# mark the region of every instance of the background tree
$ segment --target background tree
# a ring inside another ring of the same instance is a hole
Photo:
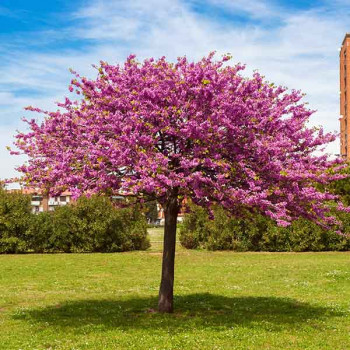
[[[150,201],[145,203],[145,211],[147,219],[149,223],[154,223],[157,221],[158,217],[158,210],[157,203],[154,199],[154,201]]]
[[[28,119],[31,132],[17,134],[16,146],[30,157],[28,163],[19,168],[27,182],[56,194],[68,189],[78,196],[86,192],[118,193],[131,194],[143,200],[147,198],[158,200],[163,206],[165,214],[164,244],[161,281],[158,306],[160,312],[171,312],[173,308],[173,297],[175,242],[177,218],[182,200],[187,195],[196,204],[209,208],[215,203],[219,203],[233,215],[243,215],[247,212],[259,212],[270,217],[283,227],[301,216],[326,225],[335,223],[335,218],[329,215],[328,201],[336,197],[332,194],[317,190],[314,186],[318,183],[324,184],[339,177],[336,166],[332,174],[325,171],[341,161],[330,161],[326,155],[316,155],[314,151],[336,138],[334,134],[324,134],[322,129],[308,128],[306,124],[312,112],[301,102],[302,94],[298,91],[287,92],[284,88],[267,83],[260,74],[254,73],[253,78],[246,78],[239,74],[245,67],[241,65],[225,66],[229,56],[215,62],[212,54],[198,62],[190,62],[185,58],[179,58],[176,63],[167,62],[163,56],[160,60],[148,59],[141,63],[137,62],[134,55],[130,55],[123,66],[101,62],[96,79],[91,80],[76,74],[69,89],[82,97],[75,102],[67,98],[59,106],[61,110],[50,112],[28,106],[29,110],[45,113],[46,119],[41,123]]]

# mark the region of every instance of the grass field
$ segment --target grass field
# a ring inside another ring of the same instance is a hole
[[[149,251],[111,254],[0,255],[0,349],[8,350],[17,349],[248,349],[350,349],[350,253],[246,253],[191,251],[179,249],[176,257],[175,314],[163,315],[152,312],[156,306],[161,264],[161,245],[155,242]],[[161,240],[159,229],[152,229],[151,234],[153,242]]]

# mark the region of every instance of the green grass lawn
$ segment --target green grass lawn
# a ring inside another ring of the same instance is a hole
[[[171,315],[164,315],[153,312],[156,307],[161,265],[161,245],[156,242],[148,252],[105,254],[0,255],[0,349],[8,350],[49,349],[264,349],[350,349],[350,253],[248,253],[187,251],[180,248],[176,256],[175,313]],[[151,229],[151,240],[155,242],[161,239],[158,229]]]

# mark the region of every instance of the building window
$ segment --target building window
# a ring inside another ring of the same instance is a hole
[[[60,202],[66,202],[66,196],[60,196]]]

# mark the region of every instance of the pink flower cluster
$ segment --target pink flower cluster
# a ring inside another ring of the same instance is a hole
[[[338,170],[342,167],[340,159],[330,160],[327,155],[317,155],[315,151],[335,139],[335,135],[324,133],[322,129],[309,128],[306,124],[312,112],[303,104],[301,91],[288,91],[267,82],[257,72],[249,79],[239,74],[245,67],[241,65],[230,66],[223,63],[231,58],[227,55],[220,61],[215,61],[212,54],[198,62],[190,62],[185,58],[179,58],[176,63],[168,63],[164,57],[157,60],[150,58],[139,64],[134,55],[129,56],[124,65],[110,65],[101,61],[96,80],[90,80],[75,73],[69,89],[83,97],[76,101],[66,98],[59,111],[50,112],[30,107],[28,109],[46,114],[45,120],[39,124],[33,120],[28,121],[31,132],[17,134],[16,146],[29,157],[29,162],[18,169],[23,172],[25,181],[33,186],[45,188],[56,194],[68,189],[78,196],[83,193],[132,193],[140,197],[150,196],[164,203],[175,193],[180,200],[186,196],[198,204],[209,207],[214,203],[219,203],[235,215],[258,211],[271,217],[280,225],[288,225],[290,221],[301,216],[327,224],[335,221],[329,215],[329,201],[335,199],[335,195],[316,189],[315,184],[326,184],[342,177]]]

